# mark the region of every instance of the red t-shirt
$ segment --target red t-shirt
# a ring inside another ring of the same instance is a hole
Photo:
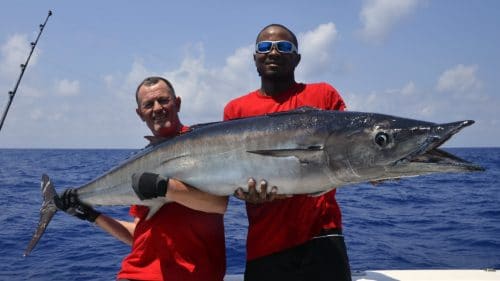
[[[322,230],[341,228],[341,214],[340,209],[335,199],[335,189],[321,196],[313,197],[306,195],[296,195],[290,198],[277,200],[261,204],[246,204],[249,225],[247,241],[247,260],[252,260],[299,245],[318,235]],[[330,85],[326,83],[304,84],[295,84],[288,90],[275,97],[265,96],[257,90],[229,102],[224,109],[224,120],[262,115],[264,114],[289,110],[304,106],[309,106],[329,110],[345,110],[345,104],[338,92]]]
[[[193,210],[177,203],[168,203],[161,207],[155,215],[148,220],[144,220],[150,208],[143,206],[133,205],[130,209],[130,215],[140,219],[135,229],[131,253],[123,260],[121,269],[118,275],[118,279],[158,280],[176,280],[191,281],[205,280],[222,281],[224,277],[226,264],[225,251],[225,243],[223,219],[223,215],[207,213]]]

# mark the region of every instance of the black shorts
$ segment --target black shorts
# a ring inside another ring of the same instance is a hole
[[[321,236],[310,240],[305,243],[292,248],[247,262],[244,277],[244,281],[265,281],[269,280],[276,281],[282,280],[291,281],[351,281],[351,276],[349,263],[344,239],[340,230],[330,230],[321,234]]]

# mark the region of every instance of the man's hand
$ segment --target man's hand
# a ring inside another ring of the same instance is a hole
[[[90,206],[83,203],[78,199],[77,191],[74,189],[66,189],[58,201],[56,198],[55,203],[57,208],[67,213],[80,219],[89,221],[90,222],[95,222],[96,219],[101,213],[95,210]]]
[[[168,189],[169,177],[163,177],[158,174],[146,172],[142,173],[134,173],[132,176],[132,187],[134,191],[140,200],[144,200],[159,197],[165,197]]]
[[[287,195],[277,195],[277,187],[275,186],[272,187],[270,192],[267,191],[268,187],[267,188],[267,183],[265,180],[261,180],[260,185],[260,191],[258,192],[256,188],[256,181],[251,177],[248,182],[248,192],[246,192],[240,187],[235,191],[234,196],[249,203],[256,204],[264,203],[266,202],[270,202],[276,199],[281,199],[291,197]]]

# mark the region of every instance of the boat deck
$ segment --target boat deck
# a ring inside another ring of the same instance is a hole
[[[500,271],[493,269],[477,270],[479,269],[469,270],[457,270],[452,270],[376,270],[353,272],[352,277],[352,281],[500,281]],[[243,281],[243,275],[227,275],[223,281]]]

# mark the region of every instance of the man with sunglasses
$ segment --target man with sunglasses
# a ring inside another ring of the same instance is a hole
[[[247,260],[245,274],[245,281],[286,280],[351,280],[350,269],[342,231],[340,209],[335,199],[335,189],[321,196],[299,195],[284,198],[276,196],[276,187],[268,193],[266,181],[260,181],[260,191],[256,190],[255,181],[250,178],[248,193],[240,189],[236,191],[235,196],[246,201],[246,205],[249,224],[247,240]],[[304,84],[295,82],[294,72],[301,58],[296,37],[285,25],[272,24],[263,28],[257,37],[254,56],[254,61],[261,80],[261,88],[231,101],[224,108],[224,120],[261,115],[275,112],[291,110],[303,106],[309,106],[329,110],[345,110],[345,104],[338,92],[330,85],[326,83]]]

